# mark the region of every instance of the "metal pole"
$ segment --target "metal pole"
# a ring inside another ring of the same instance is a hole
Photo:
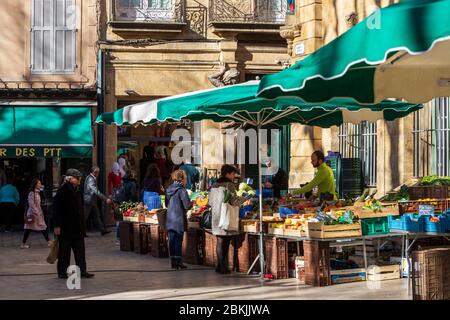
[[[263,207],[262,184],[262,172],[261,163],[262,159],[261,148],[261,126],[259,120],[259,113],[258,115],[258,123],[257,127],[258,133],[258,168],[259,190],[259,202],[260,224],[260,236],[259,247],[260,245],[259,252],[259,256],[261,272],[261,279],[263,279],[265,271],[264,267],[265,263],[264,251],[263,242],[263,220],[262,215]]]

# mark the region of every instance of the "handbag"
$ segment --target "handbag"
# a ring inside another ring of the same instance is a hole
[[[59,245],[59,241],[57,236],[52,243],[51,245],[49,254],[46,260],[49,264],[54,264],[58,258]]]
[[[24,220],[26,224],[30,224],[34,222],[34,216],[33,214],[29,215],[28,214],[28,208],[29,210],[28,202],[25,206]]]
[[[207,209],[203,214],[203,216],[200,223],[200,227],[204,229],[212,229],[212,218],[211,209]]]

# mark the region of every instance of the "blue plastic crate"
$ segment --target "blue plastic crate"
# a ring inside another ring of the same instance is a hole
[[[431,220],[432,216],[424,216],[425,220],[425,231],[428,232],[440,233],[444,233],[447,231],[448,225],[449,224],[448,217],[444,215],[440,215],[442,216],[439,216],[439,222],[431,222]]]
[[[157,209],[161,208],[161,196],[157,193],[153,192],[149,192],[145,191],[143,197],[143,201],[146,206],[147,206],[148,210]]]
[[[419,216],[416,214],[405,214],[399,217],[397,216],[388,216],[388,225],[390,230],[394,229],[395,230],[401,230],[413,232],[425,232],[425,216]]]
[[[286,215],[297,214],[299,213],[299,210],[295,209],[293,209],[286,207],[279,207],[279,209],[280,217],[284,218]]]
[[[263,198],[269,198],[273,197],[273,190],[271,189],[263,188],[262,190],[262,194]],[[259,197],[259,189],[257,189],[256,192],[256,196]]]
[[[241,207],[239,211],[239,215],[241,219],[245,217],[247,213],[253,211],[253,205],[249,205]]]

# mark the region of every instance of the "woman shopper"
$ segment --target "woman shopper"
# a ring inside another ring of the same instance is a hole
[[[161,177],[159,169],[157,165],[153,163],[147,167],[145,178],[142,184],[141,193],[141,200],[142,202],[143,198],[144,191],[150,192],[154,192],[160,194],[164,194],[164,189],[162,185]]]
[[[28,249],[29,247],[26,243],[31,232],[34,231],[38,231],[42,233],[49,247],[51,246],[51,242],[49,238],[47,230],[47,226],[45,222],[43,212],[41,206],[41,199],[40,194],[42,185],[39,179],[34,179],[31,184],[28,195],[27,202],[25,217],[24,234],[22,243],[20,247],[22,249]]]
[[[236,196],[236,189],[233,181],[238,171],[234,166],[228,165],[223,165],[221,168],[221,176],[211,188],[209,196],[209,203],[211,207],[212,217],[212,232],[217,238],[217,244],[216,251],[218,259],[218,264],[216,268],[216,272],[223,274],[229,273],[228,266],[228,252],[231,241],[235,236],[239,234],[239,231],[231,231],[225,230],[220,227],[221,215],[223,214],[222,209],[222,205],[224,198],[224,193],[222,189],[219,189],[222,187],[229,192],[229,198],[228,203],[233,206],[239,206],[245,203],[247,199]],[[239,223],[236,220],[234,224]],[[235,218],[239,219],[239,215]]]
[[[173,171],[172,177],[173,183],[168,187],[166,199],[167,211],[166,229],[168,230],[169,238],[169,251],[171,263],[171,267],[175,269],[185,269],[186,267],[182,262],[182,244],[184,231],[187,230],[187,210],[193,207],[185,188],[186,184],[186,176],[185,172],[181,170]]]
[[[120,171],[120,166],[118,162],[115,162],[112,167],[112,171],[109,173],[108,178],[108,194],[113,195],[116,188],[122,184],[122,177]]]

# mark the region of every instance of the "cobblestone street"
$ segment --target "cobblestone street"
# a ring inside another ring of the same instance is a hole
[[[82,279],[80,290],[68,290],[65,281],[57,278],[55,265],[50,265],[45,260],[49,251],[41,234],[32,234],[29,241],[30,249],[19,249],[22,232],[12,233],[0,233],[0,299],[194,299],[198,300],[219,299],[252,299],[403,299],[407,299],[407,283],[404,279],[385,281],[371,287],[365,282],[343,284],[320,288],[300,285],[296,279],[277,280],[261,283],[258,277],[235,274],[222,276],[215,273],[213,268],[189,265],[187,270],[177,272],[170,269],[168,259],[154,258],[148,255],[140,255],[130,252],[121,252],[116,244],[114,233],[102,237],[97,233],[90,233],[86,241],[86,251],[88,271],[95,273],[95,279]]]

